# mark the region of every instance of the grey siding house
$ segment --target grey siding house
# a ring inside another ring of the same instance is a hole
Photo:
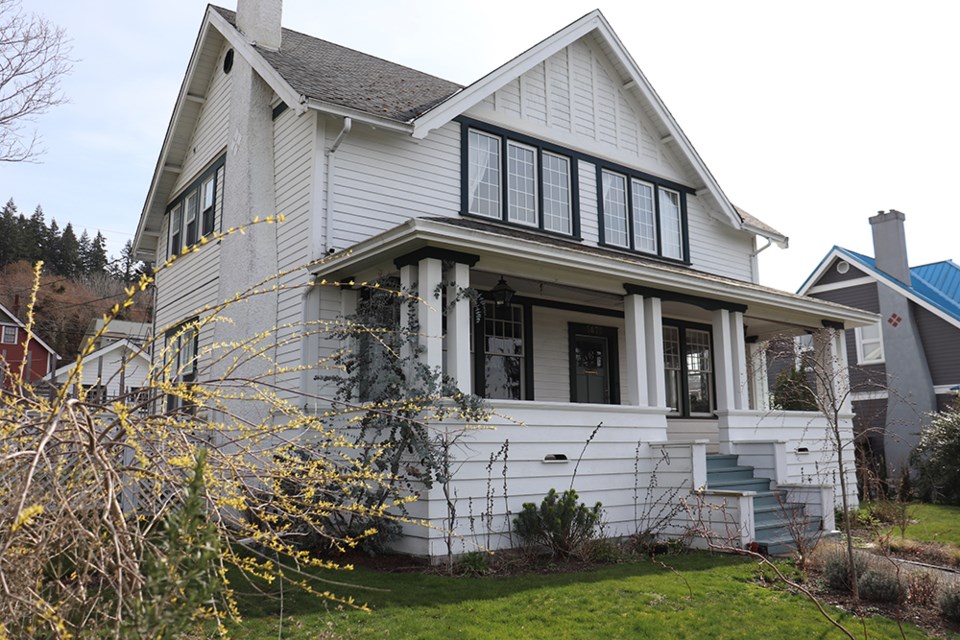
[[[855,427],[874,455],[874,462],[892,479],[897,478],[906,464],[930,413],[949,407],[960,390],[960,267],[951,260],[910,267],[907,259],[903,213],[893,210],[870,218],[876,257],[870,257],[835,245],[799,289],[798,293],[880,314],[876,326],[858,328],[846,334],[853,406],[856,414]]]

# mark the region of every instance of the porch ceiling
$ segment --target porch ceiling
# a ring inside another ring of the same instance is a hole
[[[625,283],[662,290],[682,296],[705,298],[747,306],[746,316],[762,327],[787,326],[819,328],[824,320],[843,323],[848,328],[873,324],[878,320],[875,314],[833,303],[698,271],[616,251],[582,245],[576,242],[462,218],[440,219],[413,219],[356,245],[348,251],[328,258],[315,266],[314,275],[329,280],[340,280],[350,277],[368,279],[395,271],[393,261],[424,247],[472,254],[479,257],[475,271],[531,280],[535,282],[623,297]]]

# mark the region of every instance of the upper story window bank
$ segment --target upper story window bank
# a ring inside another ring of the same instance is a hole
[[[176,255],[185,247],[191,246],[214,232],[218,173],[219,169],[224,166],[225,157],[221,157],[183,190],[167,207],[169,219],[169,255]]]
[[[600,244],[689,264],[686,197],[693,189],[584,154],[461,116],[462,174],[462,213],[580,239],[579,176],[578,163],[581,159],[597,167]]]

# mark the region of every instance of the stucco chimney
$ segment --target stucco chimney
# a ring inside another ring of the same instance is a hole
[[[905,215],[901,212],[894,210],[879,213],[869,219],[872,229],[875,256],[877,268],[906,285],[911,286],[911,279],[907,256],[904,225]]]
[[[282,0],[238,0],[237,11],[237,27],[250,41],[263,48],[274,50],[279,50],[281,45],[281,26]]]

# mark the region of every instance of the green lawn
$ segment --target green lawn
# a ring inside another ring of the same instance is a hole
[[[910,506],[910,516],[915,522],[908,526],[905,537],[924,542],[939,542],[960,545],[960,507],[917,503]]]
[[[373,614],[354,611],[330,612],[313,596],[286,594],[283,639],[329,638],[507,638],[514,640],[531,638],[842,638],[803,597],[754,584],[755,564],[740,559],[693,553],[667,558],[678,574],[648,562],[613,565],[583,572],[513,577],[452,578],[416,573],[381,573],[363,569],[330,575],[331,579],[375,587],[386,591],[363,591],[336,587],[337,594],[352,595],[373,607]],[[277,638],[279,600],[262,596],[244,598],[241,605],[247,619],[233,636],[253,639]],[[895,622],[874,617],[868,621],[870,638],[900,638]],[[907,638],[928,637],[913,627],[907,629]],[[847,617],[844,622],[853,629],[858,623]]]

